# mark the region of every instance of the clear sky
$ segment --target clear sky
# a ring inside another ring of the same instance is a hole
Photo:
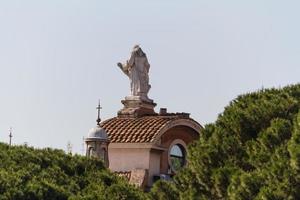
[[[139,44],[147,54],[150,64],[150,82],[152,86],[149,96],[158,104],[157,110],[161,107],[167,107],[169,112],[189,112],[193,118],[203,125],[214,121],[228,103],[239,94],[257,90],[263,87],[278,87],[300,82],[300,0],[254,0],[250,1],[234,0],[221,1],[213,0],[147,0],[111,0],[107,1],[93,0],[0,0],[0,141],[8,142],[8,127],[13,126],[13,144],[22,144],[26,141],[30,146],[41,147],[49,147],[65,149],[69,140],[73,146],[73,151],[81,153],[83,136],[87,135],[89,129],[95,126],[97,101],[100,97],[102,104],[102,119],[113,117],[122,106],[120,102],[129,92],[129,80],[115,64],[127,60],[133,44]]]

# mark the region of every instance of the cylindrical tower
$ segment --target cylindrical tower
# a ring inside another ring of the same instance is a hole
[[[87,146],[86,151],[86,156],[89,157],[93,157],[98,158],[103,160],[105,166],[108,167],[109,167],[108,149],[109,141],[106,131],[101,127],[100,122],[101,121],[100,116],[100,111],[101,107],[100,106],[100,101],[99,104],[97,108],[98,111],[97,126],[93,128],[89,131],[88,136],[85,140],[86,146]]]

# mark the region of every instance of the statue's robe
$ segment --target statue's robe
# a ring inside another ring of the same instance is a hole
[[[147,99],[147,94],[150,88],[149,82],[149,78],[148,74],[150,66],[149,64],[146,56],[138,56],[134,51],[131,55],[130,59],[128,60],[126,68],[128,69],[128,75],[131,83],[131,95],[133,96],[137,96],[146,97]]]

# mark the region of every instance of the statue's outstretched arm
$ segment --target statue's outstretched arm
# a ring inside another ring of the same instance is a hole
[[[125,65],[119,62],[118,64],[117,62],[118,67],[122,70],[123,74],[124,72],[128,77],[129,75],[128,67]]]
[[[126,64],[119,63],[117,64],[122,71],[128,76],[129,76],[129,72],[134,65],[135,57],[135,52],[132,52],[130,57],[129,60],[126,61]]]

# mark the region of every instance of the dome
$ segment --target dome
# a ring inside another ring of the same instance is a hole
[[[108,138],[107,134],[105,130],[99,126],[97,126],[93,128],[89,131],[87,139],[89,140],[93,139],[100,140],[108,140]]]

